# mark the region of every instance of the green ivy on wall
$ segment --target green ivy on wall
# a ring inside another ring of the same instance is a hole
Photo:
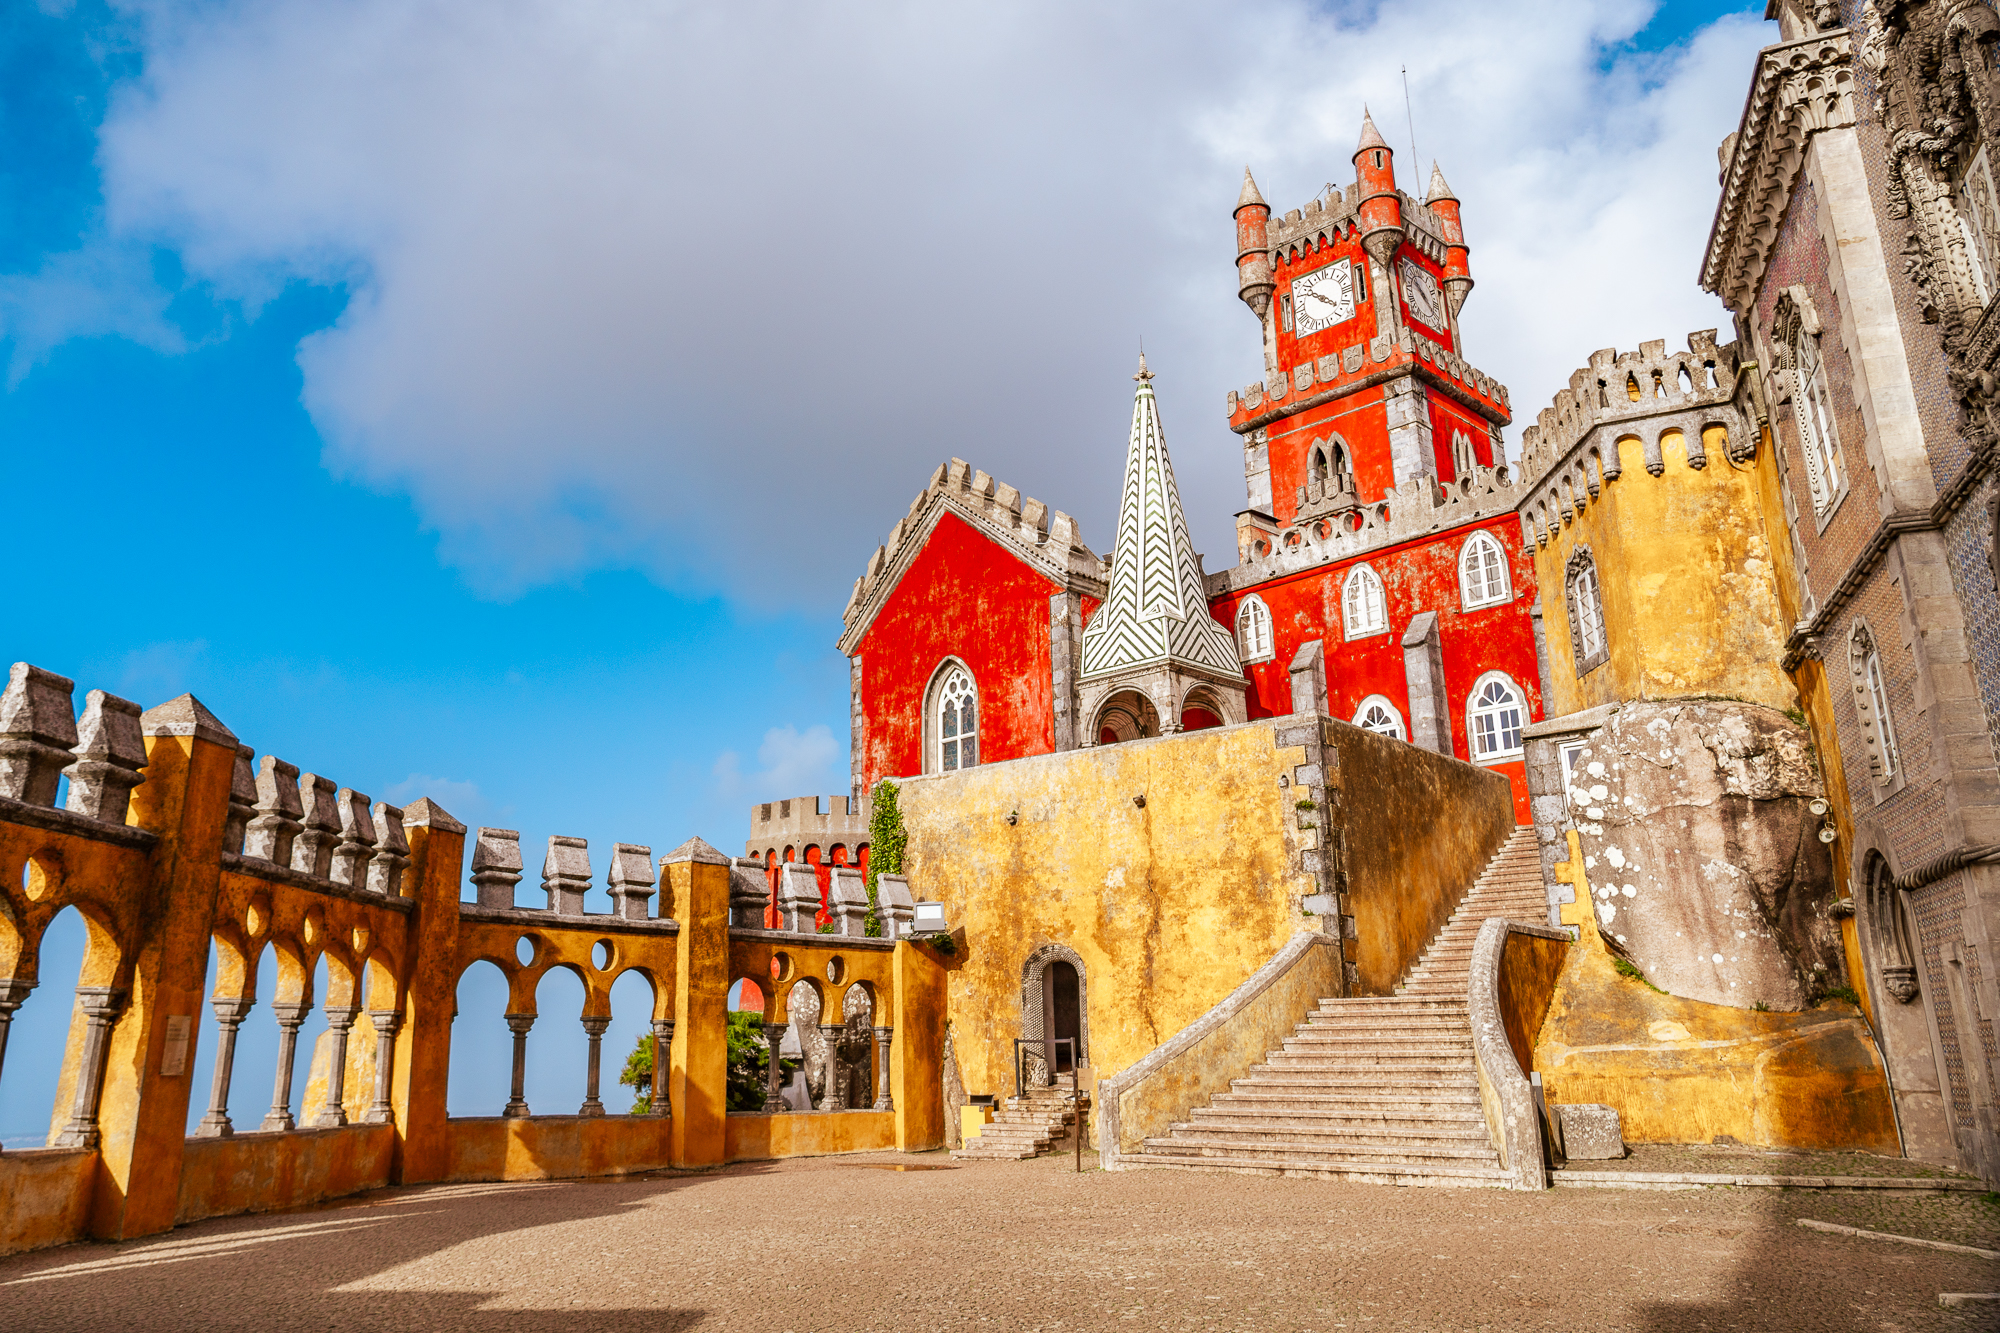
[[[899,788],[892,782],[883,779],[876,786],[873,796],[869,828],[870,852],[868,873],[865,884],[868,906],[864,933],[870,937],[881,937],[884,932],[878,909],[878,876],[883,873],[904,874],[904,856],[907,839],[898,803]]]

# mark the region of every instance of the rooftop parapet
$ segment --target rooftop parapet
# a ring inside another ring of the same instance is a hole
[[[951,509],[983,531],[1011,544],[1065,587],[1079,582],[1101,596],[1106,563],[1083,543],[1075,520],[955,458],[935,472],[928,486],[914,498],[905,516],[894,525],[885,543],[871,556],[863,576],[856,581],[843,615],[842,652],[849,652],[874,615],[876,594],[894,585],[894,579],[945,510]]]
[[[1406,373],[1414,363],[1416,373],[1489,420],[1503,424],[1512,419],[1507,387],[1420,333],[1405,327],[1398,341],[1361,336],[1353,346],[1295,367],[1290,375],[1270,384],[1262,380],[1227,394],[1227,407],[1232,431],[1243,434],[1276,419],[1365,385]]]
[[[752,805],[750,815],[750,834],[745,851],[754,858],[767,850],[781,850],[786,846],[852,844],[867,841],[873,801],[867,796],[832,795],[828,796],[804,796]]]

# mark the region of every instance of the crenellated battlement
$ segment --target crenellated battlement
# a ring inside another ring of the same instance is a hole
[[[1415,372],[1497,423],[1508,421],[1511,408],[1506,386],[1418,332],[1405,327],[1398,340],[1377,338],[1358,342],[1344,350],[1295,367],[1291,374],[1270,385],[1261,380],[1226,395],[1231,429],[1243,434],[1282,416],[1373,382],[1409,373],[1413,361]]]
[[[1357,238],[1361,228],[1359,208],[1363,192],[1359,182],[1353,182],[1344,191],[1330,183],[1321,196],[1268,222],[1268,249],[1273,261],[1294,262],[1327,245]],[[1399,189],[1398,194],[1409,243],[1441,265],[1446,261],[1445,224],[1427,204]]]
[[[854,844],[867,841],[872,808],[872,797],[840,795],[806,796],[752,805],[746,850],[755,857],[767,849],[780,851],[791,846]]]
[[[1655,478],[1665,473],[1665,441],[1678,434],[1688,467],[1699,472],[1708,465],[1710,449],[1719,447],[1729,462],[1741,462],[1753,455],[1757,444],[1751,426],[1736,403],[1741,356],[1738,343],[1717,345],[1713,329],[1689,333],[1686,350],[1668,351],[1665,340],[1647,341],[1632,353],[1600,348],[1523,433],[1521,472],[1530,493],[1520,508],[1524,540],[1528,546],[1543,544],[1574,515],[1598,499],[1606,483],[1619,479],[1624,471],[1621,444],[1635,440],[1642,446],[1645,470]]]
[[[1265,541],[1237,566],[1207,576],[1205,584],[1211,598],[1255,586],[1278,576],[1349,559],[1515,511],[1528,496],[1529,488],[1504,467],[1475,467],[1471,475],[1457,482],[1440,484],[1431,475],[1418,476],[1378,501],[1350,509],[1335,517],[1290,528]]]
[[[1101,597],[1108,572],[1106,562],[1083,543],[1076,520],[955,458],[937,470],[869,560],[864,574],[856,580],[843,614],[844,630],[838,646],[848,654],[874,615],[876,594],[893,586],[904,564],[920,547],[942,513],[948,508],[988,534],[1009,543],[1064,586],[1076,586]]]

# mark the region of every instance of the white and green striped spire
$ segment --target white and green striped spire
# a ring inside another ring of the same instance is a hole
[[[1140,667],[1170,664],[1241,679],[1241,671],[1232,634],[1209,614],[1206,595],[1164,440],[1150,372],[1141,353],[1130,440],[1107,598],[1082,635],[1082,682]]]

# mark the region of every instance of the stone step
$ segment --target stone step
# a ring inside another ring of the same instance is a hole
[[[1194,1108],[1191,1121],[1174,1123],[1173,1129],[1245,1132],[1315,1132],[1353,1134],[1370,1137],[1376,1134],[1432,1134],[1453,1139],[1468,1134],[1487,1140],[1488,1133],[1483,1113],[1476,1105],[1447,1110],[1434,1107],[1413,1113],[1361,1112],[1346,1110],[1301,1110],[1281,1111],[1231,1106]]]
[[[1506,1187],[1510,1176],[1500,1169],[1439,1165],[1418,1166],[1388,1163],[1360,1164],[1331,1164],[1315,1161],[1286,1161],[1250,1160],[1219,1156],[1196,1157],[1166,1152],[1145,1152],[1120,1155],[1121,1166],[1160,1168],[1388,1185],[1446,1187]]]
[[[1231,1080],[1231,1092],[1270,1092],[1297,1095],[1331,1096],[1348,1094],[1409,1096],[1438,1091],[1477,1090],[1477,1074],[1470,1066],[1440,1074],[1419,1074],[1391,1070],[1377,1077],[1358,1071],[1343,1073],[1322,1071],[1258,1070]]]
[[[1295,1031],[1380,1031],[1384,1024],[1383,1015],[1338,1012],[1331,1013],[1315,1012],[1307,1017]],[[1421,1012],[1394,1017],[1395,1030],[1409,1032],[1456,1032],[1469,1031],[1468,1014]]]
[[[1308,1050],[1332,1053],[1361,1053],[1392,1052],[1419,1053],[1455,1053],[1471,1049],[1472,1039],[1470,1032],[1449,1030],[1423,1033],[1332,1031],[1305,1029],[1284,1040],[1285,1051]]]
[[[1385,1053],[1367,1056],[1344,1056],[1332,1054],[1295,1054],[1288,1052],[1270,1052],[1264,1062],[1252,1066],[1251,1073],[1314,1071],[1355,1075],[1441,1073],[1473,1070],[1473,1058],[1469,1051],[1457,1058],[1445,1055],[1409,1055]]]
[[[1384,1115],[1394,1117],[1471,1114],[1484,1118],[1475,1084],[1462,1089],[1438,1089],[1412,1096],[1396,1096],[1377,1090],[1358,1090],[1344,1095],[1302,1090],[1294,1092],[1274,1091],[1228,1092],[1215,1095],[1210,1107],[1194,1108],[1194,1115],[1268,1115],[1281,1116],[1304,1113],[1332,1116],[1356,1116]]]
[[[1169,1137],[1147,1138],[1141,1142],[1145,1151],[1163,1151],[1192,1156],[1226,1156],[1254,1160],[1299,1160],[1338,1163],[1387,1162],[1405,1164],[1438,1163],[1498,1165],[1498,1156],[1489,1143],[1467,1144],[1419,1141],[1402,1144],[1343,1143],[1335,1147],[1311,1140],[1288,1140],[1275,1137],[1260,1141],[1202,1134],[1175,1134]]]

